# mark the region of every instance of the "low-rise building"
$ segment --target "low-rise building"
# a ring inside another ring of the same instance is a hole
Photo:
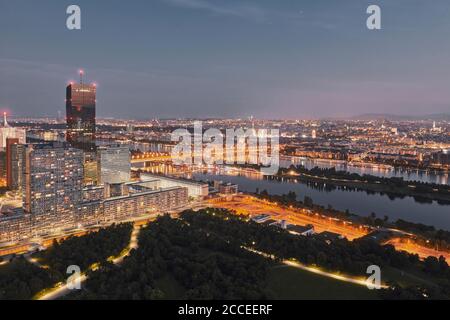
[[[257,223],[262,223],[270,219],[271,216],[267,214],[260,214],[262,215],[258,215],[251,218],[251,220]]]
[[[315,229],[313,225],[300,226],[298,225],[288,225],[286,229],[288,230],[288,232],[294,235],[309,236],[314,235],[315,233]]]
[[[141,180],[149,182],[154,181],[157,188],[162,188],[183,187],[188,189],[188,195],[190,198],[199,199],[207,197],[209,193],[209,188],[208,184],[185,179],[163,176],[145,173],[146,174],[141,174]]]
[[[345,238],[344,236],[340,234],[327,231],[325,231],[318,234],[317,233],[317,237],[324,240],[329,244],[333,243],[332,242],[340,240]]]
[[[238,193],[238,185],[236,184],[228,183],[224,183],[221,181],[214,181],[214,189],[216,189],[220,194],[227,195],[234,195]]]

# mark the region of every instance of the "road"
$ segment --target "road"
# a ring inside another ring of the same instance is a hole
[[[420,246],[408,239],[395,238],[386,242],[386,244],[390,244],[394,246],[398,250],[402,250],[414,254],[418,254],[421,259],[424,259],[430,256],[438,257],[442,255],[446,258],[446,261],[450,262],[450,253],[436,250],[431,248]]]
[[[120,265],[123,261],[130,253],[132,249],[138,249],[138,236],[140,231],[140,227],[135,224],[131,234],[129,245],[128,244],[127,249],[122,252],[119,256],[115,257],[111,257],[107,260],[116,265]],[[62,283],[51,289],[46,290],[45,294],[38,297],[38,300],[55,300],[60,298],[72,292],[73,289],[69,289],[69,285],[66,283]],[[87,275],[83,273],[77,280],[82,284],[88,279]],[[94,264],[91,270],[95,270],[98,266],[98,264]]]
[[[222,199],[218,201],[214,200],[209,201],[209,206],[220,208],[224,208],[235,211],[239,214],[247,215],[270,214],[272,219],[279,220],[285,220],[289,223],[297,225],[306,225],[313,224],[317,233],[328,231],[340,234],[346,237],[350,241],[361,237],[368,234],[369,230],[365,227],[349,224],[348,223],[327,217],[323,217],[318,214],[308,214],[304,211],[300,210],[285,208],[273,203],[255,198],[255,197],[243,195],[241,196],[236,196],[231,200]],[[445,251],[440,251],[418,245],[410,240],[406,241],[402,240],[396,238],[386,243],[391,244],[398,250],[405,251],[413,254],[417,254],[423,259],[429,256],[441,257],[441,255],[445,257],[447,261],[450,261],[450,253]]]
[[[272,203],[249,196],[236,196],[230,201],[225,200],[221,201],[210,201],[209,204],[214,207],[221,208],[225,208],[231,210],[235,210],[238,214],[249,215],[267,214],[271,215],[272,219],[279,220],[285,220],[289,223],[297,225],[306,225],[311,224],[315,226],[315,231],[318,233],[326,231],[337,233],[346,237],[350,240],[356,239],[368,234],[368,231],[364,228],[357,227],[342,221],[314,214],[309,215],[304,211],[293,209],[286,209]]]

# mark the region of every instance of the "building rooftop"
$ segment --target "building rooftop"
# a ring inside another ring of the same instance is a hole
[[[327,231],[321,232],[323,233],[318,234],[318,236],[323,238],[327,240],[337,240],[345,238],[340,234]]]
[[[205,183],[187,179],[175,177],[171,177],[163,175],[152,174],[146,173],[141,173],[141,178],[143,182],[146,182],[154,180],[168,180],[197,186],[207,186],[207,184]],[[145,178],[149,176],[149,179]]]
[[[156,194],[157,193],[169,191],[173,190],[184,189],[183,187],[180,187],[176,186],[178,187],[161,188],[156,190],[152,190],[135,193],[131,193],[128,195],[114,197],[106,198],[103,202],[105,203],[109,201],[124,199],[146,195],[154,193]]]
[[[303,226],[295,225],[288,225],[287,228],[288,231],[294,233],[302,234],[309,231],[314,230],[314,226],[312,225]]]
[[[270,220],[263,221],[262,224],[267,226],[272,225],[277,223],[277,221],[273,219],[268,219]]]

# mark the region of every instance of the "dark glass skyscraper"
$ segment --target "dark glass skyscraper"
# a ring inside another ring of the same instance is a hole
[[[92,84],[84,84],[81,80],[79,84],[72,83],[67,86],[66,93],[66,107],[67,129],[67,140],[72,146],[83,150],[87,152],[94,151],[95,149],[96,113],[96,86]]]

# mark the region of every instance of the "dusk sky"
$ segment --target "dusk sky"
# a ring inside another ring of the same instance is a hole
[[[326,0],[100,0],[0,0],[0,109],[8,109],[16,116],[56,116],[59,109],[64,114],[65,84],[71,80],[77,80],[77,69],[84,68],[87,80],[98,83],[97,112],[100,117],[135,118],[180,117],[244,117],[252,115],[259,118],[313,118],[356,115],[367,113],[385,113],[414,115],[450,112],[450,0],[409,0]],[[80,5],[82,12],[82,31],[69,31],[66,27],[66,7],[71,4]],[[366,10],[369,4],[378,4],[382,10],[382,31],[371,31],[366,28]]]

